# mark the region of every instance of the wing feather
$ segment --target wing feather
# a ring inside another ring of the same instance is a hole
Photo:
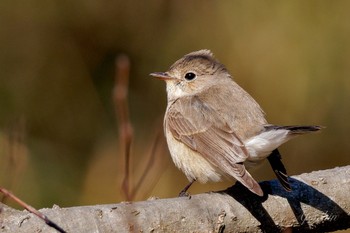
[[[203,103],[199,97],[187,97],[176,100],[168,109],[165,122],[166,126],[175,138],[203,156],[208,161],[217,168],[224,174],[233,177],[244,185],[249,189],[258,195],[262,195],[262,190],[258,184],[246,170],[242,163],[247,159],[248,153],[243,143],[235,133],[228,123],[223,120],[218,113],[209,106]]]

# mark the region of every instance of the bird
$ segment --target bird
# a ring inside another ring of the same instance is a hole
[[[270,124],[266,120],[264,112],[258,103],[241,87],[236,83],[225,66],[216,59],[210,50],[204,49],[186,54],[178,60],[165,72],[155,72],[150,75],[166,82],[167,106],[164,118],[164,131],[170,154],[174,163],[185,175],[190,183],[180,192],[179,196],[186,195],[189,188],[196,181],[201,183],[222,181],[223,179],[234,180],[239,182],[252,192],[259,196],[265,195],[260,186],[247,169],[257,165],[267,159],[280,183],[286,191],[291,191],[291,187],[285,167],[282,162],[278,147],[289,140],[299,135],[318,131],[323,127],[316,125],[308,125],[282,126]]]

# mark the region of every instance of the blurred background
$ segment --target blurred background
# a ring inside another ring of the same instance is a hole
[[[217,58],[229,69],[235,80],[257,100],[265,111],[269,122],[282,125],[301,124],[314,124],[327,126],[322,132],[297,138],[281,147],[284,162],[290,175],[342,166],[350,164],[350,145],[349,141],[350,123],[350,1],[344,1],[165,1],[156,0],[144,1],[99,1],[1,0],[0,8],[0,186],[7,188],[35,207],[89,205],[119,202],[128,199],[128,188],[133,200],[144,200],[151,196],[163,198],[174,197],[188,182],[183,174],[174,167],[168,152],[163,135],[162,120],[166,105],[165,84],[148,76],[151,72],[166,71],[171,64],[186,53],[205,48],[212,50]],[[121,131],[118,104],[114,98],[119,89],[115,91],[116,59],[121,56],[126,65],[125,72],[130,68],[128,96],[129,118],[134,128],[130,154],[130,173],[128,185],[121,186],[126,173],[125,162],[125,143],[119,135]],[[194,184],[190,190],[192,194],[225,188],[231,185],[228,181],[217,184]],[[264,164],[251,172],[256,179],[261,181],[275,178],[268,164]]]

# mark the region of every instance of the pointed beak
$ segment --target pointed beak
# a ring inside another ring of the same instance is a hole
[[[150,76],[157,78],[161,80],[165,80],[164,81],[175,79],[175,78],[170,76],[168,73],[164,72],[153,72],[155,73],[151,73]]]

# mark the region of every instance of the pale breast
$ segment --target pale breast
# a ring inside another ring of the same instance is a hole
[[[170,131],[166,127],[165,131],[168,145],[171,156],[175,164],[181,171],[185,173],[186,177],[191,181],[195,179],[201,183],[205,183],[209,181],[216,182],[221,181],[221,175],[219,170],[206,160],[198,153],[190,149],[189,147],[175,139]]]

